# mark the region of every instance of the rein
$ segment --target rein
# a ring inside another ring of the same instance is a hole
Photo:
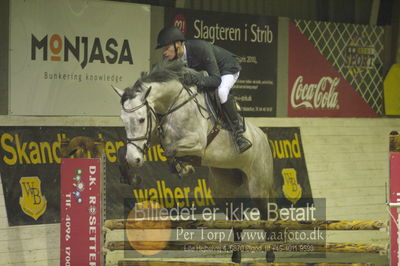
[[[190,96],[189,90],[184,87],[182,87],[181,91],[179,93],[172,104],[171,105],[168,111],[164,114],[160,114],[160,115],[162,118],[174,112],[179,109],[186,104],[192,100],[197,97],[198,93],[197,91],[195,94],[193,94],[187,99],[183,102],[173,108],[172,108],[175,104],[177,102],[178,98],[181,94],[183,90],[186,90]]]

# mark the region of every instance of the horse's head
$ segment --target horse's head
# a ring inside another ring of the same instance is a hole
[[[141,166],[150,141],[157,134],[151,134],[156,131],[153,130],[157,125],[160,116],[163,117],[175,111],[177,106],[179,110],[181,102],[177,103],[182,95],[189,96],[183,92],[185,87],[193,84],[183,84],[184,80],[184,74],[191,70],[183,68],[182,62],[174,62],[165,64],[163,63],[158,65],[149,73],[142,73],[141,77],[133,86],[128,88],[124,91],[114,87],[114,89],[121,98],[121,103],[122,107],[121,114],[121,118],[125,127],[127,138],[127,151],[126,158],[129,164],[134,167]],[[194,98],[194,94],[186,102]],[[148,98],[151,90],[153,91]],[[153,86],[153,88],[149,84]]]
[[[115,87],[113,87],[115,91],[121,98],[121,105],[122,107],[120,116],[125,127],[127,138],[126,159],[129,164],[134,167],[138,167],[142,166],[144,159],[144,154],[147,153],[148,147],[152,132],[154,126],[152,122],[152,109],[149,105],[147,98],[151,90],[151,87],[147,88],[135,85],[133,88],[129,88],[123,91]]]

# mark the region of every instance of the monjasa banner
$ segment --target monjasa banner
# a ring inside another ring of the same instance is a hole
[[[176,25],[184,34],[186,39],[203,39],[226,49],[237,55],[242,67],[239,78],[233,88],[233,92],[237,101],[240,103],[244,115],[254,117],[272,117],[276,116],[276,96],[277,86],[276,82],[277,48],[277,17],[272,17],[224,13],[183,9],[166,8],[164,21],[165,25]]]
[[[36,0],[28,1],[15,0],[10,2],[10,91],[10,113],[14,115],[119,115],[120,107],[118,101],[114,101],[114,94],[111,85],[121,88],[131,87],[142,71],[148,71],[150,54],[150,7],[138,4],[97,1],[84,2],[80,1],[71,2],[59,0],[47,1]]]
[[[171,202],[196,198],[196,207],[206,207],[214,202],[218,197],[209,181],[209,171],[207,167],[195,167],[196,172],[182,178],[172,172],[160,146],[152,146],[146,155],[144,165],[137,169],[128,169],[129,180],[137,180],[128,185],[122,177],[117,157],[118,150],[125,145],[125,131],[123,127],[23,127],[0,127],[0,172],[5,199],[8,220],[10,225],[20,225],[56,223],[60,221],[60,184],[61,144],[63,139],[68,139],[79,146],[91,147],[91,140],[104,144],[106,190],[106,211],[105,215],[107,219],[116,219],[124,217],[126,199],[134,199],[141,201],[156,201],[162,206],[170,207]],[[282,207],[292,206],[301,207],[313,201],[301,139],[300,128],[265,128],[273,154],[274,175],[276,185],[275,189],[278,193],[278,205]],[[73,201],[79,200],[79,195],[73,194]]]

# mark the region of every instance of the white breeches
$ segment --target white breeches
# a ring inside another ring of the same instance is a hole
[[[221,104],[225,103],[227,101],[229,93],[231,89],[237,80],[239,76],[240,72],[238,72],[234,74],[226,74],[221,76],[221,82],[218,88],[218,94]]]

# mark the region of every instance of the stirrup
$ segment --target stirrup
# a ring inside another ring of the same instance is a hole
[[[239,153],[242,153],[246,151],[252,147],[252,143],[246,138],[243,136],[238,136],[236,139],[236,145],[238,149]],[[242,147],[240,146],[238,142],[241,142],[243,144]]]

